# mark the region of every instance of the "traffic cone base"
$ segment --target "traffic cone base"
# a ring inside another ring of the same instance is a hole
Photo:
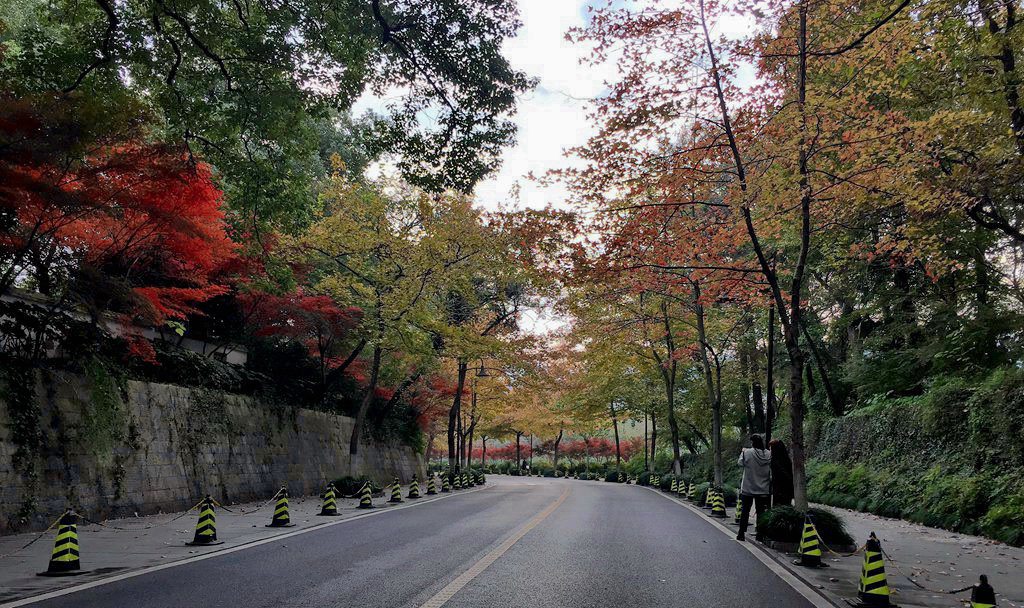
[[[890,591],[887,583],[881,546],[876,536],[872,532],[865,546],[864,560],[858,587],[858,599],[856,603],[847,600],[852,605],[864,608],[897,608],[890,601]]]
[[[727,517],[724,494],[716,490],[714,493],[711,505],[711,509],[709,515],[710,517],[719,518],[723,518]]]
[[[47,570],[36,574],[40,576],[73,576],[86,573],[80,569],[79,548],[77,530],[77,515],[68,510],[60,519],[56,537]]]
[[[800,566],[816,568],[825,566],[820,559],[822,555],[819,543],[819,537],[816,528],[811,520],[807,518],[804,525],[798,553],[800,557],[792,563]]]
[[[392,485],[392,490],[391,497],[388,502],[391,503],[400,503],[404,502],[401,493],[401,486],[398,478],[395,478],[394,482]]]
[[[321,512],[316,515],[320,516],[338,516],[339,514],[337,510],[336,497],[333,484],[329,484],[326,492],[325,493]]]
[[[374,508],[372,501],[372,492],[370,488],[370,484],[366,482],[360,491],[360,500],[358,508],[363,509],[370,509]]]
[[[276,528],[285,527],[295,527],[290,521],[288,494],[287,489],[283,488],[278,494],[278,499],[275,505],[275,509],[271,523],[264,526]]]
[[[203,546],[223,544],[223,541],[218,541],[216,531],[216,522],[213,499],[207,496],[201,504],[193,541],[184,543],[189,546]]]

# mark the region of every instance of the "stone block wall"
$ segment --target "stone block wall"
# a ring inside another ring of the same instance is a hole
[[[284,484],[294,496],[320,493],[326,481],[345,475],[366,474],[383,482],[396,476],[406,482],[415,473],[424,478],[423,457],[408,446],[362,443],[355,458],[349,455],[349,440],[353,422],[352,418],[304,409],[266,405],[249,398],[212,391],[133,381],[103,392],[76,375],[43,374],[37,385],[39,446],[23,453],[16,467],[15,454],[19,448],[9,404],[0,400],[0,534],[46,527],[70,503],[91,519],[179,510],[190,507],[208,492],[224,504],[268,498]]]

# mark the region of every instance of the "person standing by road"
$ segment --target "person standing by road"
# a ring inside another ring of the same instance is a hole
[[[768,443],[771,457],[771,482],[772,506],[791,505],[794,492],[793,488],[792,465],[786,446],[779,439],[774,439]]]
[[[751,506],[755,503],[758,516],[766,511],[769,507],[771,487],[771,454],[765,447],[762,436],[755,434],[750,436],[751,448],[743,448],[737,462],[743,469],[740,495],[742,511],[739,531],[736,537],[738,541],[744,541],[749,521]]]

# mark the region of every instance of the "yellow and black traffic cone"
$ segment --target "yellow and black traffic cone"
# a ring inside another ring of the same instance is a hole
[[[734,524],[737,526],[741,524],[743,514],[743,510],[742,499],[738,494],[736,505],[734,511]]]
[[[469,474],[464,472],[462,476],[463,478],[463,488],[467,488],[472,487],[471,478]]]
[[[199,509],[199,514],[196,526],[193,540],[185,544],[192,546],[224,544],[218,540],[216,530],[216,520],[214,507],[215,503],[208,494],[200,504]]]
[[[673,494],[677,493],[678,489],[678,482],[676,478],[673,478],[671,482],[670,489],[670,493],[674,493]]]
[[[995,608],[996,604],[994,589],[990,586],[986,575],[980,575],[980,583],[972,588],[971,599],[971,608]]]
[[[360,500],[358,508],[365,509],[369,509],[373,508],[372,499],[372,492],[369,481],[365,482],[360,491]]]
[[[401,486],[398,478],[396,477],[393,482],[392,487],[391,497],[388,502],[391,503],[399,503],[403,502],[401,494]]]
[[[574,472],[573,479],[577,480],[579,479],[579,475],[578,472]]]
[[[278,493],[272,520],[266,527],[291,527],[295,525],[290,522],[289,507],[289,498],[287,488],[283,487]]]
[[[887,583],[881,545],[875,534],[872,531],[865,546],[865,554],[858,589],[859,606],[867,608],[883,608],[893,606],[890,602],[890,591]]]
[[[416,499],[420,498],[420,488],[418,479],[416,475],[414,474],[409,488],[407,497],[410,499]]]
[[[680,481],[677,487],[677,491],[676,493],[678,497],[682,498],[686,498],[687,483],[684,481]]]
[[[453,488],[455,490],[461,490],[463,486],[462,485],[462,477],[459,473],[454,475]]]
[[[624,473],[622,471],[618,471],[617,478],[619,483],[625,483],[626,481]]]
[[[432,473],[428,480],[426,494],[429,495],[436,495],[437,493],[435,477]]]
[[[711,509],[714,495],[714,491],[713,487],[709,486],[709,487],[705,494],[705,503],[702,508],[707,509]]]
[[[814,524],[809,516],[805,516],[805,522],[803,528],[798,554],[800,559],[794,561],[794,564],[810,567],[822,567],[821,558],[822,554],[820,546],[818,533]]]
[[[723,518],[727,517],[724,494],[720,490],[715,490],[710,514],[711,517],[719,518]]]
[[[77,523],[78,517],[73,510],[69,509],[60,518],[56,537],[47,570],[37,574],[41,576],[68,576],[82,574],[83,572],[80,568],[80,554],[77,530]]]
[[[445,472],[442,477],[442,482],[441,493],[451,493],[452,489],[449,473]]]
[[[322,516],[336,516],[339,514],[337,509],[335,488],[333,483],[329,483],[323,497],[322,511],[317,515]]]
[[[697,484],[694,482],[690,482],[687,497],[688,500],[695,503],[697,500]]]

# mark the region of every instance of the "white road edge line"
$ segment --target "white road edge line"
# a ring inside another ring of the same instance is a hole
[[[746,542],[736,542],[740,545],[766,566],[774,573],[817,608],[841,608],[779,563],[764,551]],[[702,520],[718,529],[731,538],[735,538],[735,532],[717,520],[709,518],[700,510],[671,496],[665,494],[659,490],[645,486],[640,486],[701,516]]]
[[[336,521],[331,521],[262,539],[167,563],[151,566],[77,585],[6,603],[0,604],[0,608],[15,608],[71,594],[100,586],[183,565],[217,557],[304,534],[312,531],[343,524],[369,517],[376,516],[422,505],[445,499],[485,490],[495,486],[486,484],[484,487],[459,492],[401,505],[373,511]]]
[[[559,497],[551,504],[532,518],[518,530],[506,539],[497,547],[484,556],[424,603],[419,608],[439,608],[449,601],[455,594],[491,565],[529,532],[542,522],[564,502],[571,492],[571,486],[567,486]]]

